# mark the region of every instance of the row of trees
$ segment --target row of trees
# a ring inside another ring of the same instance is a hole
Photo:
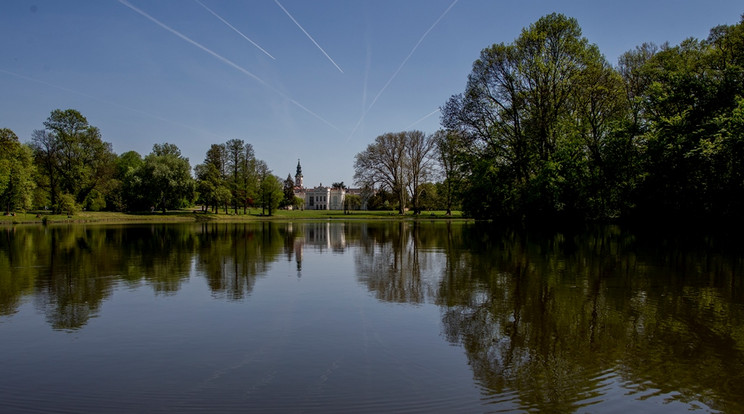
[[[133,150],[116,156],[110,143],[103,141],[99,129],[89,124],[86,118],[75,109],[53,110],[44,123],[44,129],[34,131],[30,143],[22,144],[11,129],[0,129],[0,201],[7,214],[36,207],[69,214],[80,208],[90,210],[135,211],[160,210],[187,207],[197,202],[216,211],[218,206],[232,206],[237,214],[239,206],[244,211],[255,204],[271,215],[284,198],[280,179],[272,174],[265,162],[256,159],[251,145],[239,140],[231,140],[224,144],[211,145],[204,162],[196,166],[196,180],[192,176],[190,163],[175,144],[155,144],[151,153],[143,157]]]
[[[355,155],[355,183],[367,191],[363,196],[369,209],[385,209],[395,206],[401,215],[408,206],[418,215],[424,210],[446,210],[450,215],[453,208],[459,207],[461,202],[459,189],[462,181],[462,174],[457,160],[460,142],[456,139],[456,135],[444,130],[440,130],[433,134],[427,135],[420,131],[407,131],[380,135],[363,151]]]
[[[459,189],[464,209],[474,216],[486,218],[567,217],[600,219],[633,216],[656,217],[684,216],[733,217],[744,205],[744,62],[744,19],[738,25],[713,27],[707,40],[688,39],[677,46],[645,44],[623,54],[615,68],[607,62],[596,46],[583,38],[577,20],[553,13],[526,28],[514,42],[496,44],[483,50],[475,62],[464,93],[453,96],[441,109],[444,132],[452,146],[453,170],[463,177]]]
[[[244,214],[248,208],[256,202],[262,206],[262,214],[268,212],[270,216],[285,198],[285,193],[280,179],[273,174],[264,161],[256,159],[252,145],[238,139],[232,139],[223,144],[213,144],[207,152],[204,163],[195,166],[196,177],[198,182],[199,200],[205,208],[211,207],[216,212],[219,206],[224,206],[225,213],[229,212],[227,207],[231,205],[236,215],[241,207]]]

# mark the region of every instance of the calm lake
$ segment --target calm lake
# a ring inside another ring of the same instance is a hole
[[[0,412],[462,412],[466,413],[528,411],[557,412],[744,412],[744,242],[733,237],[629,231],[616,227],[593,227],[571,232],[523,232],[478,223],[344,222],[262,223],[244,224],[96,225],[0,227]]]

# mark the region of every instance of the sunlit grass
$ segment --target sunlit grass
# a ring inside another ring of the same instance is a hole
[[[238,209],[237,215],[231,208],[227,214],[222,208],[219,213],[203,212],[198,207],[189,209],[170,210],[165,213],[159,212],[134,212],[130,213],[116,212],[101,212],[81,211],[69,216],[65,214],[51,214],[50,212],[36,211],[11,215],[0,215],[0,224],[67,223],[138,223],[161,222],[190,221],[219,221],[296,220],[372,220],[385,219],[390,220],[463,219],[462,213],[458,211],[453,211],[451,216],[447,216],[445,211],[426,211],[417,216],[411,212],[401,215],[394,211],[353,211],[346,213],[340,210],[276,210],[272,216],[262,215],[261,209],[251,208],[244,214],[242,209]]]

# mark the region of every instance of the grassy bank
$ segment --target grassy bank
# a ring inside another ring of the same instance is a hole
[[[0,224],[103,223],[119,224],[124,223],[156,223],[179,222],[212,221],[237,222],[267,220],[280,221],[315,220],[463,220],[462,212],[453,212],[451,216],[447,216],[445,211],[428,211],[416,216],[410,212],[402,215],[389,211],[354,211],[349,214],[335,210],[277,211],[271,216],[263,216],[260,209],[252,209],[245,214],[241,210],[235,215],[232,210],[226,215],[223,210],[219,213],[204,213],[198,209],[169,210],[164,214],[160,212],[152,213],[147,212],[133,213],[109,212],[78,212],[71,216],[65,214],[59,215],[46,212],[39,212],[17,213],[13,216],[0,215]]]

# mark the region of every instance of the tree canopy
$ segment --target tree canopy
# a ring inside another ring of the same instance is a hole
[[[616,68],[607,63],[597,47],[583,38],[577,20],[553,13],[528,26],[512,44],[498,43],[483,50],[469,77],[464,93],[452,96],[442,108],[442,126],[468,150],[459,160],[463,178],[463,207],[473,216],[487,218],[575,218],[660,217],[665,216],[732,217],[744,201],[742,171],[741,119],[744,83],[744,24],[715,27],[707,40],[689,39],[675,47],[644,44],[622,55]]]

